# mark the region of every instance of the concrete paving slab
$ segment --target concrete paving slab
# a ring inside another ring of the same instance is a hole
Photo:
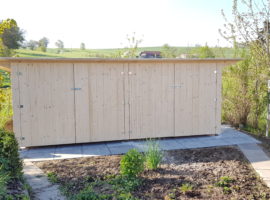
[[[127,143],[132,146],[134,146],[132,147],[136,149],[140,152],[145,152],[147,149],[147,142],[145,141],[131,141]]]
[[[164,150],[173,150],[180,149],[184,149],[187,147],[183,146],[183,144],[179,142],[178,141],[180,140],[176,141],[175,139],[163,139],[165,140],[160,140],[159,143],[161,149]]]
[[[56,185],[54,185],[49,187],[44,191],[40,191],[42,192],[37,193],[35,199],[38,200],[65,200],[65,199],[61,194],[59,190],[59,187]]]
[[[54,156],[54,154],[42,153],[30,153],[23,157],[24,160],[33,161],[53,160]]]
[[[106,144],[86,144],[82,145],[82,153],[83,157],[96,156],[109,155],[111,154]]]
[[[63,159],[102,155],[121,154],[126,153],[130,149],[135,148],[142,152],[146,150],[146,140],[136,140],[134,141],[126,141],[110,142],[90,144],[74,145],[66,145],[55,147],[44,147],[29,149],[23,149],[19,152],[21,157],[30,161],[36,161],[58,159]],[[245,144],[250,143],[252,144],[261,142],[257,140],[248,135],[238,131],[228,126],[222,126],[222,133],[217,136],[204,136],[184,137],[161,139],[159,140],[161,149],[166,150],[180,149],[195,148],[212,147],[216,146],[237,145]]]
[[[24,161],[24,166],[23,170],[26,181],[30,186],[34,195],[34,199],[37,200],[65,200],[65,197],[61,195],[61,194],[58,188],[58,185],[54,185],[50,183],[44,173],[43,173],[41,169],[40,169],[31,162],[28,161]]]
[[[55,153],[53,159],[61,159],[76,158],[83,157],[82,152],[82,145],[71,145],[69,146],[62,146],[58,147],[55,149]]]
[[[120,142],[118,143],[106,143],[107,147],[108,147],[111,154],[123,154],[129,151],[130,149],[135,148],[131,143],[124,142]]]
[[[261,147],[256,144],[252,143],[254,144],[240,144],[238,145],[240,149],[248,160],[249,160],[252,166],[255,170],[261,177],[264,180],[268,187],[270,187],[270,159],[264,152]]]

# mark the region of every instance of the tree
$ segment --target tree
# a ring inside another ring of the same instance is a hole
[[[20,27],[12,27],[9,29],[5,29],[2,35],[1,36],[2,40],[4,45],[10,49],[17,49],[21,46],[24,39],[23,34],[23,32],[18,28]]]
[[[215,58],[215,54],[213,52],[208,46],[207,44],[203,47],[199,47],[198,52],[199,58]]]
[[[63,41],[59,40],[56,42],[55,41],[55,46],[56,44],[57,48],[62,49],[64,48],[64,44]]]
[[[232,7],[233,21],[229,22],[224,12],[222,10],[222,14],[225,20],[224,29],[219,29],[220,34],[226,39],[232,43],[235,47],[244,46],[248,47],[252,46],[256,46],[256,49],[252,49],[261,56],[264,56],[265,52],[269,58],[269,37],[270,29],[269,25],[270,13],[270,5],[267,5],[264,0],[257,1],[253,0],[233,0],[233,9]],[[264,52],[259,49],[263,48]]]
[[[45,37],[41,38],[38,42],[38,46],[41,51],[46,52],[47,51],[47,47],[49,43],[49,39]]]
[[[35,50],[38,46],[38,41],[30,40],[30,41],[26,43],[26,47],[30,49],[31,50]]]
[[[234,45],[235,48],[246,48],[249,56],[244,60],[249,59],[248,78],[250,86],[248,89],[252,100],[250,110],[247,119],[247,124],[256,129],[260,128],[262,124],[266,123],[265,117],[267,97],[267,80],[270,79],[270,61],[269,42],[270,30],[269,26],[270,16],[270,5],[269,1],[265,2],[265,0],[233,0],[233,9],[232,7],[233,20],[229,21],[222,10],[222,14],[225,20],[224,28],[219,30],[220,34]],[[236,93],[235,96],[240,95]]]
[[[23,33],[17,25],[17,22],[13,19],[5,19],[7,20],[0,21],[0,55],[3,56],[9,56],[12,54],[12,50],[14,49],[18,49],[22,44],[23,40],[24,40]]]
[[[85,43],[81,43],[80,45],[80,49],[83,50],[85,50]]]
[[[177,55],[177,49],[168,45],[169,44],[164,44],[161,51],[162,53],[162,57],[167,58],[175,58]]]

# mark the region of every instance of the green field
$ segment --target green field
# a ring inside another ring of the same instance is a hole
[[[119,57],[127,50],[125,49],[88,49],[84,50],[76,49],[67,49],[61,50],[59,53],[59,50],[55,48],[49,48],[48,47],[47,52],[43,52],[35,50],[21,49],[15,51],[17,57],[28,57],[61,58],[94,58],[98,57],[103,58],[114,58]],[[221,48],[215,47],[217,48],[211,48],[214,53],[216,58],[231,58],[238,57],[234,54],[236,54],[235,49],[231,48]],[[196,54],[198,47],[174,47],[176,50],[176,55],[187,54]],[[142,51],[163,51],[165,50],[161,47],[141,47],[143,48],[138,48],[137,53],[138,54]]]

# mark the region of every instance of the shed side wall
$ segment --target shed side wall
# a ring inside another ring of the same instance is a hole
[[[14,129],[21,146],[37,146],[61,144],[134,139],[156,137],[167,137],[197,135],[218,134],[220,130],[221,112],[221,67],[225,64],[209,63],[205,62],[201,63],[159,62],[148,63],[101,62],[85,63],[48,63],[44,62],[38,63],[12,63],[12,81],[14,116]],[[18,108],[21,104],[24,108]]]

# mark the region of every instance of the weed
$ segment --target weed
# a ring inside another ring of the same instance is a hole
[[[225,194],[230,194],[232,191],[230,187],[231,187],[231,183],[235,182],[236,181],[232,178],[228,176],[222,176],[224,177],[220,177],[220,181],[215,184],[219,187],[222,187],[224,195]]]
[[[224,177],[220,177],[220,181],[215,184],[219,187],[229,187],[231,183],[233,183],[235,180],[232,178],[228,176],[222,176]]]
[[[137,177],[144,169],[144,158],[142,154],[140,153],[135,149],[131,149],[123,156],[120,162],[120,171],[122,175],[130,177]]]
[[[176,193],[175,195],[176,190],[174,188],[173,191],[172,191],[167,195],[167,199],[175,199],[176,197]]]
[[[135,177],[121,176],[117,176],[111,180],[108,181],[109,184],[113,185],[113,189],[119,193],[128,193],[135,190],[140,184],[141,186],[142,181],[139,179]]]
[[[78,200],[107,200],[112,198],[112,196],[110,195],[98,194],[93,190],[93,186],[91,185],[88,186],[81,191],[76,195],[75,199]]]
[[[155,140],[149,140],[147,143],[147,149],[145,157],[147,169],[148,168],[152,170],[157,169],[161,162],[163,157],[163,153],[160,148],[159,145],[159,143]]]
[[[223,193],[226,194],[230,194],[232,192],[231,188],[230,188],[226,186],[224,187],[223,188]]]
[[[185,183],[183,184],[182,184],[180,188],[179,188],[182,193],[187,194],[187,193],[192,191],[193,190],[193,186],[189,183]]]
[[[50,182],[55,183],[59,182],[58,181],[58,178],[56,173],[52,172],[48,172],[50,173],[47,173],[47,176]]]
[[[74,199],[79,200],[108,200],[112,199],[123,200],[138,200],[130,193],[134,190],[139,186],[141,182],[139,179],[135,178],[129,178],[126,176],[116,176],[110,180],[104,181],[98,180],[88,185],[81,191],[76,195]]]

